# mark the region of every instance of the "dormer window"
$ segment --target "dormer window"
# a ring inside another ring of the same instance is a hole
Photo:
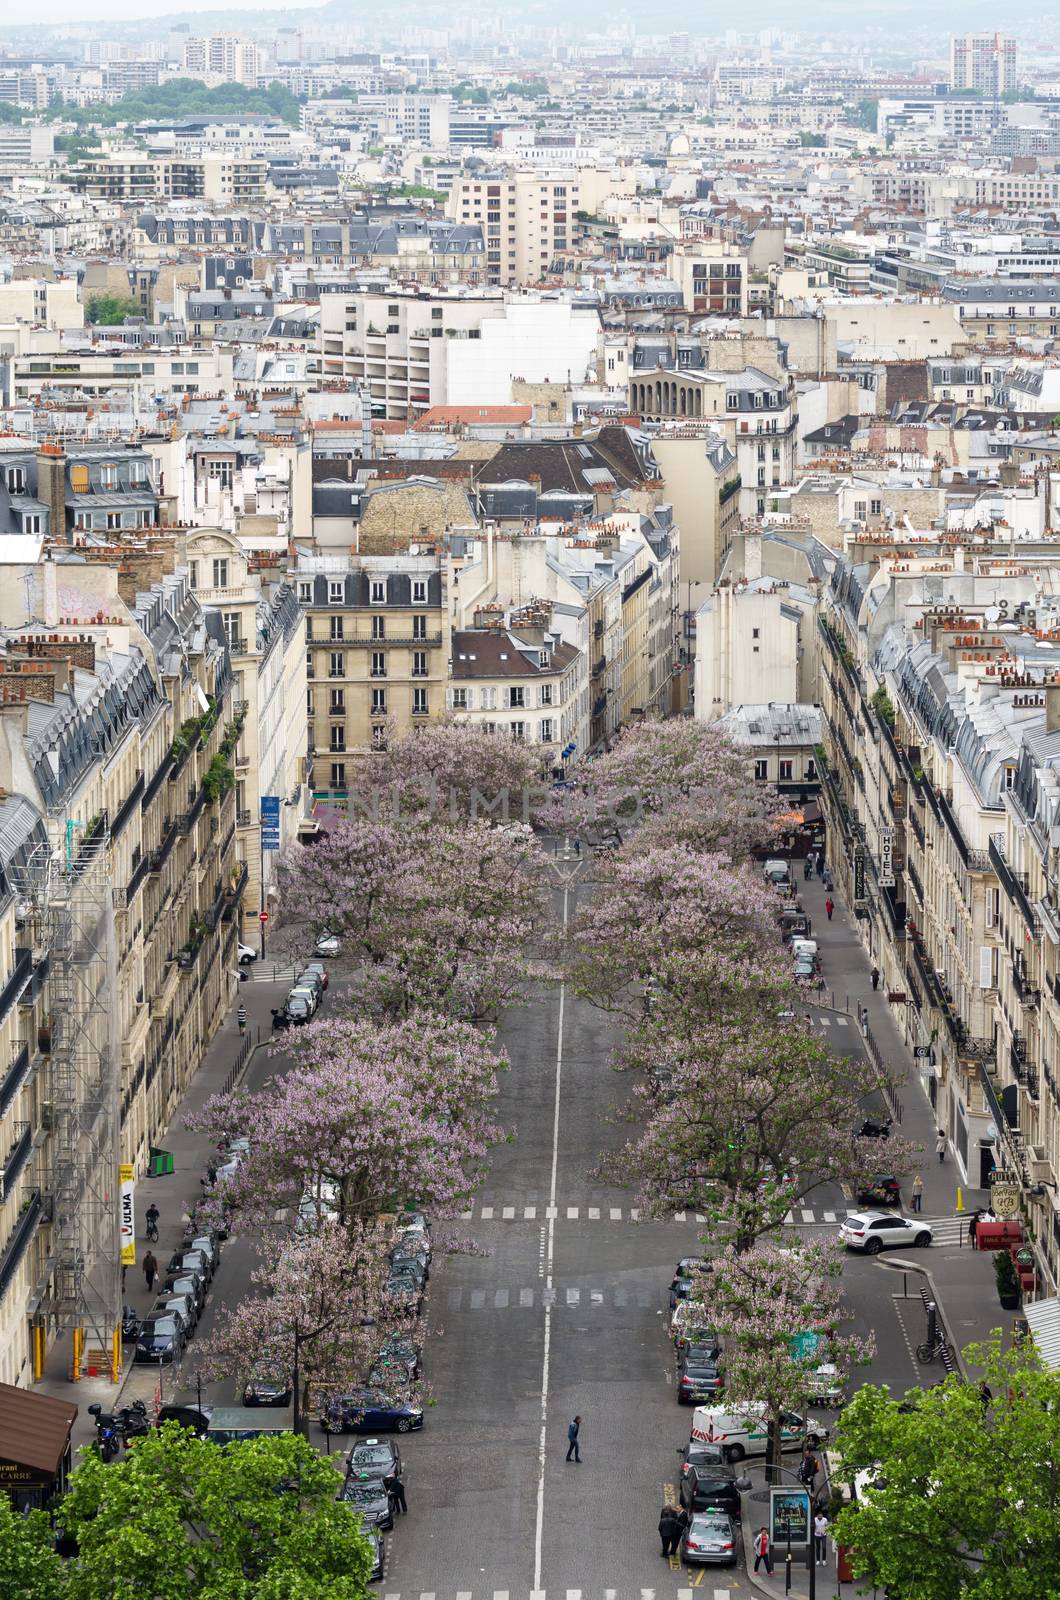
[[[549,651],[542,649],[544,650],[539,651],[538,660],[539,666],[547,668],[550,664],[550,660]]]
[[[370,585],[370,603],[374,605],[386,603],[386,584],[385,580],[371,580]]]

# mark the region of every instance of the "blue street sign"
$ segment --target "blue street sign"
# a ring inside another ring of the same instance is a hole
[[[280,796],[262,795],[260,804],[261,848],[265,850],[278,850],[280,846]]]
[[[805,1331],[791,1336],[790,1341],[792,1358],[796,1360],[805,1360],[814,1357],[818,1352],[821,1342],[819,1333],[813,1331]]]

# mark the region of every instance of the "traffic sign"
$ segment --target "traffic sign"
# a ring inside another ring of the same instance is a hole
[[[262,795],[260,802],[261,850],[278,850],[280,846],[280,796]]]
[[[270,914],[266,911],[259,912],[259,922],[263,924],[268,923]]]

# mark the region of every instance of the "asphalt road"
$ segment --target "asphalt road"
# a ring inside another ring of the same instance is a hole
[[[496,1150],[490,1176],[458,1230],[489,1252],[434,1257],[424,1355],[430,1400],[424,1433],[402,1441],[409,1512],[389,1537],[381,1600],[571,1600],[691,1600],[694,1587],[713,1600],[751,1592],[744,1570],[684,1572],[660,1560],[656,1528],[660,1503],[674,1494],[678,1454],[688,1436],[692,1412],[675,1401],[673,1352],[666,1334],[667,1290],[675,1261],[697,1249],[700,1228],[693,1215],[665,1224],[640,1223],[631,1192],[602,1185],[591,1175],[602,1151],[622,1143],[631,1131],[616,1118],[629,1084],[607,1067],[612,1035],[607,1018],[556,985],[504,1019],[499,1032],[513,1064],[502,1080],[498,1111],[515,1138]],[[902,1277],[866,1259],[851,1257],[845,1270],[856,1328],[875,1330],[880,1354],[866,1376],[902,1391],[920,1381],[910,1348],[922,1335],[919,1297],[901,1302]],[[255,1256],[248,1241],[229,1241],[201,1331],[247,1288]],[[795,1220],[810,1231],[833,1230],[848,1207],[839,1190],[822,1190],[797,1209]],[[856,1027],[835,1018],[818,1024],[845,1053],[861,1053]],[[575,1413],[582,1415],[581,1465],[565,1462],[567,1424]],[[193,1393],[194,1342],[184,1371],[164,1376],[165,1392]],[[248,1078],[252,1090],[285,1064],[260,1052]],[[233,1403],[232,1384],[203,1384],[203,1400]],[[152,1393],[157,1375],[135,1373],[130,1392]]]

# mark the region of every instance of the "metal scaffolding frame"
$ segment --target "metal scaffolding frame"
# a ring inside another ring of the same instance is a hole
[[[39,1310],[54,1318],[55,1328],[71,1338],[71,1378],[79,1377],[86,1343],[94,1343],[106,1363],[119,1362],[122,1297],[120,1246],[120,1120],[121,1056],[116,934],[109,866],[110,836],[105,822],[87,838],[70,824],[62,849],[41,846],[15,874],[16,888],[33,920],[35,938],[49,958],[50,1049],[43,1068],[42,1119],[49,1132],[40,1183],[51,1202],[52,1241],[49,1260],[35,1297]]]

